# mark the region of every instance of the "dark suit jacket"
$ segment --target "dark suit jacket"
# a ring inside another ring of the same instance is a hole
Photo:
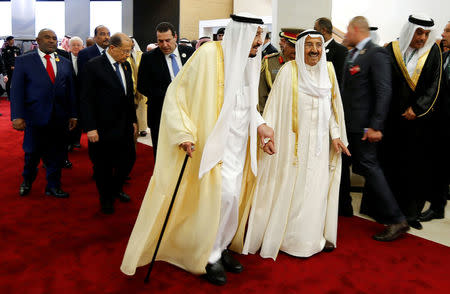
[[[328,61],[332,62],[335,69],[337,79],[340,86],[342,85],[342,80],[344,68],[344,65],[347,57],[348,51],[346,47],[338,43],[333,39],[328,45],[326,48],[326,55],[327,61]]]
[[[385,49],[369,41],[356,58],[352,65],[347,61],[344,67],[342,94],[347,132],[363,132],[364,128],[372,128],[376,130],[383,130],[385,121],[387,116],[392,95],[391,72],[390,58]]]
[[[66,50],[58,49],[57,47],[56,52],[58,55],[63,57],[69,60],[70,60],[70,52],[64,51]]]
[[[166,61],[165,56],[159,48],[155,48],[153,51],[143,53],[138,71],[138,82],[137,87],[138,91],[148,98],[147,105],[148,103],[148,119],[149,117],[148,125],[152,130],[159,129],[159,123],[166,90],[171,82],[170,72]],[[195,50],[193,48],[186,46],[178,46],[181,61],[183,65],[188,60]]]
[[[89,60],[93,58],[101,55],[100,51],[95,43],[94,45],[89,47],[85,48],[78,53],[78,57],[77,61],[78,65],[78,73],[80,74],[84,66]]]
[[[81,116],[84,127],[86,131],[97,130],[98,132],[100,141],[116,141],[133,136],[133,123],[137,123],[134,100],[132,74],[130,65],[127,61],[121,65],[124,71],[127,88],[127,95],[122,85],[106,55],[104,54],[90,60],[85,66],[83,74],[81,77],[81,89],[80,100]]]
[[[262,58],[264,58],[264,56],[274,53],[278,52],[278,51],[270,42],[269,44],[262,52]]]
[[[439,113],[441,121],[440,121],[443,127],[450,137],[450,124],[449,126],[450,120],[450,70],[449,66],[443,68],[443,69],[440,94],[437,103],[437,112]],[[450,51],[446,51],[448,52],[443,53],[443,67],[448,59],[450,62]]]
[[[44,126],[48,124],[51,118],[63,121],[77,117],[72,71],[72,67],[69,61],[65,58],[61,58],[56,62],[57,72],[54,85],[51,81],[38,53],[37,51],[22,55],[16,58],[14,72],[11,89],[11,119],[21,118],[25,119],[27,125]]]

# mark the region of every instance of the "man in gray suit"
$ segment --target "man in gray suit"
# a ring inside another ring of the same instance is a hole
[[[377,154],[378,142],[382,140],[384,124],[392,95],[390,59],[385,49],[371,42],[368,22],[363,16],[357,16],[350,21],[346,37],[347,44],[355,48],[349,54],[344,67],[342,90],[346,126],[350,152],[352,153],[351,162],[353,166],[353,171],[365,177],[366,186],[372,197],[376,198],[376,205],[375,209],[380,217],[377,221],[387,224],[384,231],[373,236],[376,241],[393,241],[410,229],[398,205],[380,166]]]

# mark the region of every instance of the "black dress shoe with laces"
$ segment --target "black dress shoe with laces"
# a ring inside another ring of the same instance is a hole
[[[419,221],[423,222],[427,222],[432,220],[435,219],[443,219],[444,217],[444,213],[438,213],[431,209],[427,209],[424,213],[423,212],[419,218]]]
[[[227,281],[226,275],[224,267],[220,261],[220,259],[218,262],[211,264],[208,263],[206,267],[206,274],[205,276],[207,280],[211,283],[215,285],[220,285],[218,286],[224,285]]]
[[[410,228],[407,222],[403,220],[403,222],[395,224],[387,225],[385,229],[380,233],[375,234],[373,237],[374,240],[379,241],[385,241],[383,242],[393,241],[408,231]]]
[[[30,181],[24,180],[20,186],[19,193],[20,196],[24,196],[28,195],[31,190],[32,185]]]
[[[118,201],[125,202],[130,202],[131,200],[130,196],[125,193],[122,190],[120,193],[119,191],[117,198],[120,200]]]
[[[69,197],[69,193],[63,191],[62,189],[58,188],[46,188],[45,193],[47,194],[45,195],[53,196],[57,198],[67,198]]]
[[[326,240],[326,242],[322,251],[325,252],[332,252],[335,248],[335,246],[330,241]]]
[[[79,143],[75,143],[71,145],[75,148],[81,148],[81,144]]]
[[[72,164],[69,160],[65,159],[67,160],[64,160],[63,165],[62,167],[66,169],[68,169],[72,168]]]
[[[234,273],[240,273],[243,271],[243,267],[241,263],[232,256],[230,252],[227,249],[223,251],[221,257],[221,261],[226,271],[228,271]]]
[[[422,230],[423,228],[423,227],[419,220],[417,219],[413,219],[415,220],[408,220],[407,222],[409,226],[413,228],[418,230]]]

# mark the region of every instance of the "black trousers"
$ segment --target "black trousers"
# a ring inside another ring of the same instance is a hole
[[[58,122],[52,121],[46,126],[35,126],[27,125],[24,134],[23,148],[25,152],[25,161],[23,175],[24,180],[33,182],[37,173],[37,167],[42,159],[46,167],[47,188],[59,188],[61,184],[61,170],[62,164],[67,152],[65,148],[65,138],[68,132],[68,122]]]
[[[136,158],[136,153],[133,139],[133,135],[122,138],[122,140],[108,141],[101,141],[94,143],[88,142],[89,154],[94,167],[95,179],[100,198],[100,204],[104,207],[111,207],[119,192],[121,192],[126,178],[133,168]]]
[[[368,141],[362,141],[363,133],[348,133],[349,149],[352,155],[350,158],[350,162],[353,168],[353,172],[357,173],[365,178],[365,190],[370,192],[366,196],[370,195],[370,209],[375,212],[377,222],[391,224],[399,223],[405,220],[405,218],[397,202],[380,165],[378,157],[378,143],[371,143]]]

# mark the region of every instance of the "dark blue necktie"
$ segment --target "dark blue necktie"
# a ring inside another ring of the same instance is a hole
[[[120,75],[119,63],[118,62],[114,63],[114,65],[116,74],[118,77],[120,81],[123,88],[125,89],[124,86],[123,80],[121,74]]]
[[[175,54],[171,53],[173,54],[170,54],[170,55],[172,66],[173,73],[174,77],[176,76],[179,71],[179,68],[177,63]]]

